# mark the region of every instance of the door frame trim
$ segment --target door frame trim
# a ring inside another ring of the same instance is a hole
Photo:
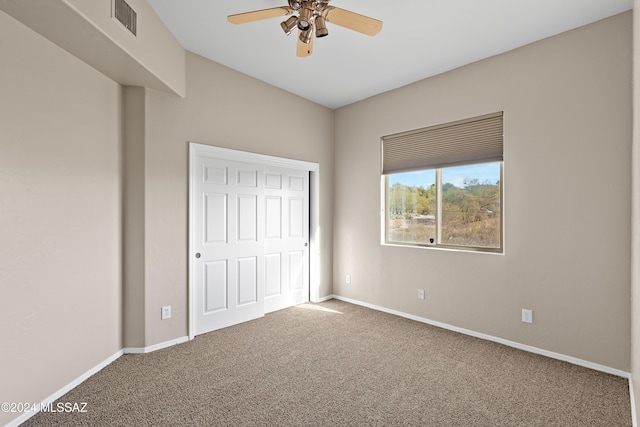
[[[319,185],[320,181],[319,176],[320,170],[318,163],[278,157],[250,152],[241,151],[193,142],[189,142],[189,169],[188,234],[188,335],[190,340],[194,338],[195,324],[195,313],[193,309],[195,302],[194,266],[193,257],[195,253],[193,241],[195,232],[195,224],[193,219],[194,211],[194,194],[195,188],[193,180],[195,176],[194,170],[196,156],[203,156],[223,160],[251,163],[267,166],[304,170],[309,171],[309,246],[309,289],[311,302],[320,302],[319,291],[320,286],[319,243]]]

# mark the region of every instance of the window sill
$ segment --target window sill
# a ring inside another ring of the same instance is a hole
[[[471,248],[466,248],[456,247],[441,245],[435,245],[426,244],[422,245],[416,244],[405,244],[393,242],[382,242],[380,246],[391,247],[403,248],[416,249],[425,249],[442,251],[453,252],[460,252],[481,254],[498,255],[504,255],[504,249],[493,249]]]

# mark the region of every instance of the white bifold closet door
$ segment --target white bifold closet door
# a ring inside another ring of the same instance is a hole
[[[200,334],[260,317],[266,313],[309,301],[309,175],[307,170],[297,170],[224,160],[203,156],[196,156],[192,179],[193,187],[194,254],[191,260],[194,264],[194,335]]]

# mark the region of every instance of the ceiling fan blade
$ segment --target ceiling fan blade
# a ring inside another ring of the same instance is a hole
[[[382,21],[362,15],[342,9],[330,6],[326,16],[326,21],[361,33],[366,35],[373,36],[379,33],[382,28]]]
[[[237,14],[229,15],[227,19],[231,23],[237,24],[241,24],[287,15],[292,13],[293,11],[290,7],[277,7],[276,8],[272,8]]]
[[[305,43],[300,40],[300,30],[297,39],[297,50],[296,55],[299,57],[306,57],[311,55],[313,50],[313,47],[314,37],[312,36],[309,42],[310,43]]]

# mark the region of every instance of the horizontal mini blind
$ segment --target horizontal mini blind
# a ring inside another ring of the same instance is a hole
[[[386,174],[478,163],[497,161],[503,161],[503,112],[486,115],[382,137],[382,173]]]

